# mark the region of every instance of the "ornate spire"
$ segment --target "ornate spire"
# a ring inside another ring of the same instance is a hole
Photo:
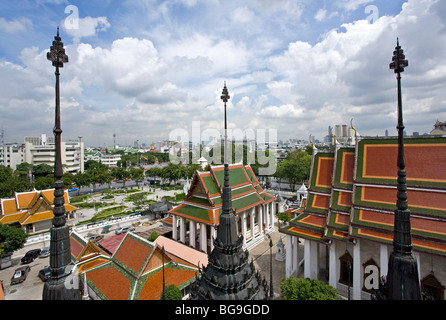
[[[53,44],[47,54],[47,58],[56,69],[55,73],[56,79],[55,96],[55,126],[53,130],[55,137],[55,159],[54,174],[55,178],[54,207],[53,211],[54,215],[53,224],[50,235],[50,270],[51,274],[50,278],[45,284],[42,296],[43,300],[80,300],[81,298],[77,283],[73,283],[67,278],[70,274],[71,253],[70,248],[69,230],[66,224],[64,201],[64,185],[62,179],[63,171],[61,157],[61,138],[60,115],[59,68],[63,68],[63,63],[69,62],[59,35],[59,29],[57,29],[57,34],[54,38]]]
[[[226,150],[227,148],[227,128],[226,103],[230,97],[225,83],[221,98],[224,102],[225,134],[225,144],[224,153],[225,157],[224,172],[224,185],[222,193],[222,211],[220,216],[216,239],[214,239],[214,248],[208,259],[208,265],[200,270],[201,276],[195,283],[190,294],[193,300],[238,300],[242,299],[257,300],[267,299],[268,286],[266,281],[255,268],[253,261],[249,262],[249,254],[247,250],[243,250],[243,237],[238,235],[235,218],[232,206],[231,193],[231,188],[229,182],[229,170]]]
[[[397,74],[398,108],[398,123],[397,127],[398,133],[398,156],[397,163],[398,167],[397,192],[397,206],[394,216],[394,230],[393,251],[390,257],[387,279],[388,299],[393,300],[420,300],[421,296],[417,266],[417,262],[412,255],[410,212],[408,207],[404,149],[403,132],[404,128],[403,121],[401,89],[401,77],[400,73],[408,66],[408,62],[405,57],[397,39],[397,43],[392,60],[389,66]]]
[[[225,82],[221,98],[224,103],[224,131],[225,129],[224,138],[224,185],[222,193],[222,213],[220,216],[220,222],[219,227],[217,233],[217,239],[225,245],[233,245],[238,239],[236,227],[236,223],[235,218],[232,207],[232,202],[231,189],[229,181],[229,169],[227,149],[228,148],[227,129],[227,116],[226,103],[230,98],[227,87]]]

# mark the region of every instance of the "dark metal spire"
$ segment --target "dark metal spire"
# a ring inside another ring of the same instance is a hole
[[[63,64],[68,62],[68,56],[67,56],[59,35],[59,27],[54,38],[53,44],[47,54],[47,58],[56,69],[55,74],[56,78],[55,95],[55,126],[53,130],[55,137],[55,161],[54,174],[55,178],[54,207],[53,211],[54,215],[53,224],[50,235],[50,270],[51,274],[50,278],[45,284],[42,297],[45,300],[80,300],[81,296],[78,287],[78,283],[72,283],[77,279],[67,279],[71,271],[69,267],[71,260],[69,230],[66,224],[64,201],[64,185],[62,180],[63,172],[61,157],[61,139],[60,114],[59,69],[63,67]]]
[[[227,130],[227,118],[226,103],[230,98],[225,82],[221,98],[224,103],[224,174],[224,185],[222,193],[222,213],[220,216],[220,221],[217,233],[217,237],[222,243],[226,245],[233,244],[238,240],[235,217],[233,212],[232,203],[231,189],[229,181],[228,153],[227,151],[228,147]]]
[[[196,300],[262,300],[268,298],[268,285],[266,281],[255,268],[253,260],[249,261],[249,252],[243,249],[243,236],[238,236],[235,217],[232,206],[231,193],[231,188],[229,182],[229,171],[227,155],[227,127],[226,104],[230,97],[225,83],[221,98],[224,103],[225,124],[224,165],[224,186],[222,192],[222,211],[220,215],[217,236],[214,240],[214,248],[208,256],[209,263],[200,270],[201,277],[196,280],[191,290],[191,299]]]
[[[388,293],[388,299],[393,300],[420,300],[421,296],[418,273],[416,260],[412,256],[411,226],[410,219],[410,212],[408,207],[404,148],[403,133],[404,129],[402,108],[401,85],[401,74],[408,65],[408,62],[405,57],[397,39],[397,45],[393,54],[392,61],[389,66],[397,74],[398,108],[398,123],[397,127],[398,133],[398,157],[397,162],[398,168],[397,191],[397,207],[395,211],[394,222],[394,232],[393,251],[390,257],[387,279]]]

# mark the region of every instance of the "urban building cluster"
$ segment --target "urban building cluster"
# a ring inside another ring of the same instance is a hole
[[[45,133],[40,136],[26,136],[24,139],[24,143],[3,143],[0,147],[0,165],[11,168],[15,170],[18,164],[25,162],[33,165],[46,164],[54,167],[55,151],[55,142],[54,137],[47,137]],[[61,143],[62,157],[62,162],[65,172],[75,173],[84,171],[84,144],[80,141],[66,141]]]

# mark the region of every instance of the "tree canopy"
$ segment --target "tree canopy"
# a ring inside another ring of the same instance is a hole
[[[308,180],[310,171],[311,163],[311,155],[304,151],[297,150],[290,153],[284,161],[279,165],[278,164],[277,170],[274,176],[277,178],[287,180],[291,188],[294,192],[296,184],[304,181]]]
[[[338,300],[342,299],[339,295],[336,289],[329,285],[328,285],[317,279],[301,278],[293,277],[283,278],[281,280],[280,286],[284,300]]]
[[[0,224],[0,256],[16,250],[22,248],[26,240],[27,235],[21,228],[17,228],[11,227],[7,225]]]
[[[166,300],[182,300],[183,296],[181,290],[176,286],[172,284],[168,286],[165,288]]]

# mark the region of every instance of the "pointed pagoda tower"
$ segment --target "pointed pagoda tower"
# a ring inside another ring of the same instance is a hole
[[[55,160],[54,173],[55,179],[54,202],[54,217],[50,235],[50,269],[51,275],[49,280],[45,283],[42,295],[42,300],[81,300],[81,295],[75,278],[70,279],[72,265],[70,264],[71,260],[69,227],[66,224],[64,201],[64,185],[62,180],[63,172],[61,156],[61,140],[60,111],[59,68],[62,68],[64,63],[68,63],[68,56],[67,56],[59,35],[59,28],[57,28],[57,34],[54,38],[53,44],[47,54],[47,58],[56,69],[55,74],[56,78],[55,97],[55,126],[53,131],[55,136]]]
[[[388,300],[421,300],[421,295],[417,263],[412,254],[411,219],[410,211],[408,208],[405,163],[405,159],[403,135],[404,128],[403,121],[401,86],[401,72],[409,65],[402,50],[397,37],[397,43],[392,60],[389,66],[397,75],[398,111],[398,123],[397,127],[398,133],[398,155],[397,162],[398,168],[397,205],[394,216],[394,231],[393,250],[390,256],[387,278],[388,296]]]
[[[217,232],[217,237],[214,241],[214,248],[209,257],[207,266],[200,270],[201,276],[197,280],[191,291],[191,296],[193,300],[263,300],[268,298],[268,286],[266,281],[255,268],[253,261],[249,262],[249,252],[243,249],[243,236],[238,236],[235,217],[232,206],[231,193],[231,188],[229,182],[229,173],[227,153],[227,128],[226,103],[230,97],[225,83],[221,98],[224,103],[225,138],[224,143],[224,184],[222,198],[222,209],[219,226]]]

